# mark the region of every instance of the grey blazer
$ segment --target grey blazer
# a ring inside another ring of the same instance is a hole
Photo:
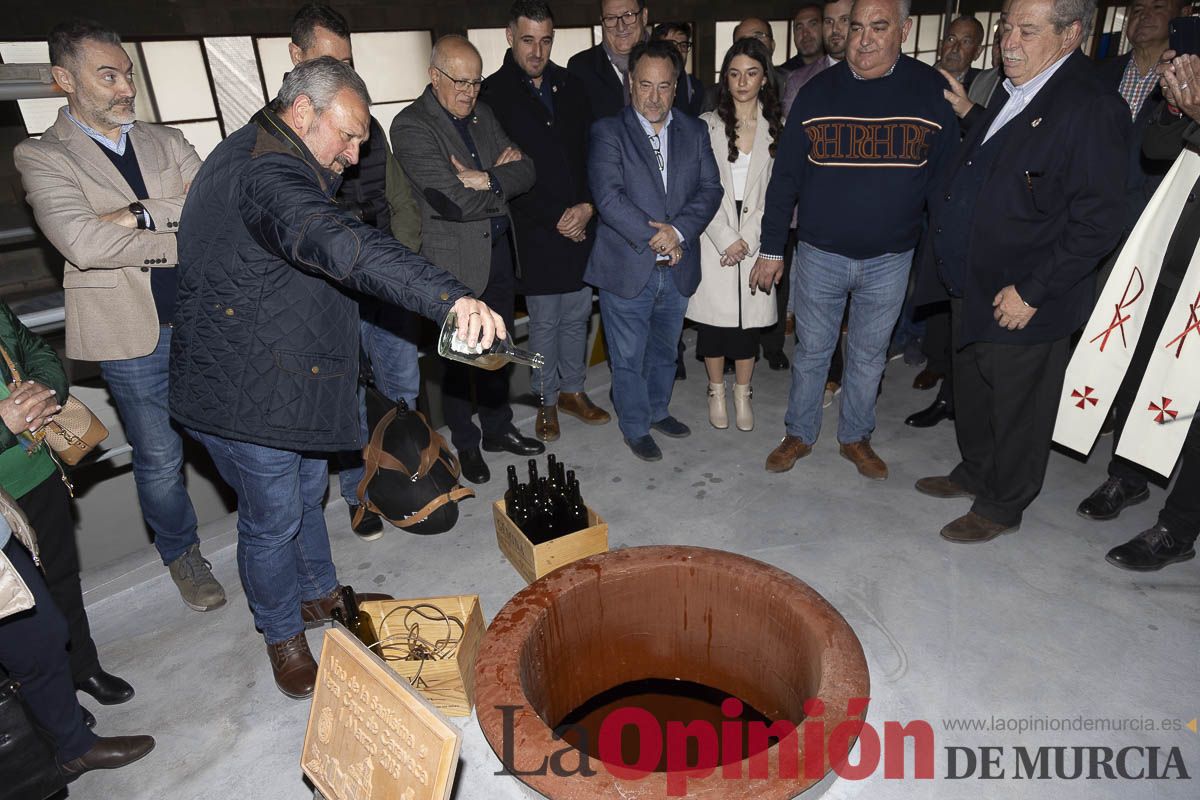
[[[452,274],[478,295],[487,287],[491,258],[491,217],[509,214],[508,199],[527,191],[534,185],[536,175],[532,159],[526,154],[521,160],[492,168],[492,164],[506,147],[515,146],[485,103],[477,102],[472,118],[471,135],[485,169],[490,168],[503,193],[466,189],[459,180],[450,159],[452,155],[469,168],[474,162],[460,135],[428,86],[422,96],[395,116],[390,133],[394,154],[411,182],[421,210],[422,224],[422,255]],[[515,262],[518,277],[520,268],[518,258]]]

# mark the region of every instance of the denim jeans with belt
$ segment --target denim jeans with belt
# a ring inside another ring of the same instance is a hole
[[[526,305],[529,315],[529,349],[544,356],[545,368],[532,371],[530,383],[533,393],[541,396],[543,406],[556,405],[560,391],[575,393],[583,391],[587,368],[587,333],[592,307],[592,287],[585,286],[578,290],[559,294],[526,295]]]
[[[797,342],[792,361],[792,382],[785,422],[787,433],[811,445],[816,441],[821,427],[823,394],[832,353],[838,341],[846,298],[851,299],[837,438],[844,445],[868,439],[874,429],[876,399],[890,337],[904,301],[913,251],[884,255],[868,259],[854,259],[823,251],[802,242],[798,243],[793,279]]]
[[[300,611],[300,601],[319,599],[338,587],[323,511],[323,500],[328,484],[328,455],[312,456],[229,439],[211,434],[189,431],[207,449],[224,480],[234,489],[238,498],[238,563],[241,579],[256,625],[269,644],[277,644],[305,630]]]
[[[171,420],[168,408],[168,370],[172,328],[165,325],[160,328],[159,343],[150,354],[137,358],[99,362],[100,370],[116,405],[127,440],[132,447],[132,461],[135,483],[142,515],[154,535],[154,543],[164,564],[169,564],[198,542],[196,515],[183,479],[183,444],[180,431]]]
[[[659,266],[652,271],[645,287],[634,298],[623,298],[605,290],[600,291],[600,306],[612,371],[613,404],[623,436],[631,440],[647,435],[651,424],[668,416],[676,369],[677,346],[689,300],[678,291],[670,267]]]

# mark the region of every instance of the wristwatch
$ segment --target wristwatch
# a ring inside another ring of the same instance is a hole
[[[135,216],[137,223],[138,230],[146,230],[149,226],[149,216],[147,211],[141,202],[133,202],[128,207],[129,212]]]

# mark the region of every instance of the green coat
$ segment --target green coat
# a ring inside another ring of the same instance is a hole
[[[65,402],[68,395],[68,382],[62,365],[53,349],[41,338],[25,327],[6,303],[0,302],[0,344],[15,363],[23,380],[34,380],[56,391],[60,403]],[[0,423],[0,486],[17,500],[56,471],[56,465],[43,446],[32,454],[28,454],[16,436],[4,424]],[[0,400],[9,397],[12,376],[5,361],[0,358]]]

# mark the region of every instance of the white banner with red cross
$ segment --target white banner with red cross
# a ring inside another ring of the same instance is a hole
[[[1089,452],[1112,405],[1136,348],[1168,245],[1181,212],[1200,175],[1200,154],[1184,149],[1143,212],[1122,249],[1069,364],[1064,381],[1053,440],[1084,455]],[[1161,334],[1121,436],[1117,454],[1161,474],[1169,476],[1181,450],[1200,397],[1200,252],[1198,248]]]

